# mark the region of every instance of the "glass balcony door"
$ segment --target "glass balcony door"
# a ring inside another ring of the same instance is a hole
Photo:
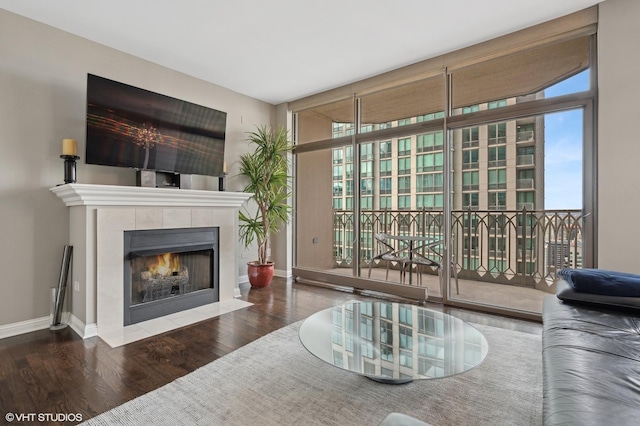
[[[543,297],[555,291],[554,282],[558,270],[566,267],[583,268],[585,249],[583,168],[583,108],[546,114],[518,118],[452,130],[450,134],[452,146],[451,244],[452,268],[448,292],[449,298],[456,302],[467,302],[511,310],[535,313],[541,312]],[[472,145],[465,135],[479,135]]]

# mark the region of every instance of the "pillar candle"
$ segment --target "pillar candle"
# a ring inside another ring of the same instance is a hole
[[[225,160],[223,163],[223,173],[226,173],[227,171],[227,165]]]
[[[63,139],[62,144],[62,155],[75,156],[77,155],[77,144],[76,140],[72,139]]]

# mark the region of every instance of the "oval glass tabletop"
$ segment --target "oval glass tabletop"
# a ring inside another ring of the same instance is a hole
[[[377,381],[396,384],[409,382],[415,380],[447,377],[467,371],[480,364],[486,357],[489,345],[481,332],[471,325],[453,316],[414,305],[380,301],[376,302],[353,302],[320,311],[306,319],[300,327],[299,335],[302,343],[308,351],[320,359],[339,368],[363,375]]]

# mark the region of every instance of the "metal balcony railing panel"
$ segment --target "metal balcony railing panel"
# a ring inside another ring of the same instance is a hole
[[[427,146],[417,147],[416,150],[417,153],[429,152],[438,151],[443,151],[444,147],[443,145],[434,145],[430,146]]]
[[[465,170],[474,169],[478,169],[479,167],[479,162],[471,162],[469,163],[463,163],[462,165],[462,169]]]
[[[496,183],[489,183],[488,185],[488,189],[491,190],[502,189],[506,189],[507,187],[507,183],[505,182],[500,182]]]
[[[535,165],[535,158],[533,154],[526,154],[524,155],[518,155],[516,159],[516,165],[519,166],[531,166]]]
[[[443,186],[417,186],[416,188],[416,192],[419,193],[441,193],[443,189]]]
[[[464,141],[462,142],[462,146],[463,148],[467,148],[478,147],[479,145],[479,140],[470,140],[468,141]]]
[[[488,141],[488,145],[495,145],[502,144],[506,144],[507,140],[506,136],[499,136],[501,137],[489,138]]]
[[[452,212],[451,224],[452,230],[451,253],[460,278],[519,286],[534,287],[541,283],[551,283],[556,277],[556,271],[566,267],[582,268],[582,212],[578,210],[554,210],[538,211],[529,209],[496,211],[467,209]],[[372,236],[377,233],[431,237],[442,240],[444,219],[442,210],[419,210],[383,210],[365,211],[361,213],[361,265],[367,267],[376,252]],[[355,241],[353,211],[334,210],[334,267],[351,267],[353,260],[350,255]],[[499,239],[498,243],[490,243],[490,239]],[[396,249],[400,249],[400,242],[395,241]],[[491,244],[500,244],[498,251]]]
[[[516,133],[516,141],[519,142],[530,142],[534,141],[534,132],[535,131],[532,130],[528,131],[521,131]]]
[[[498,160],[492,160],[488,161],[487,165],[489,168],[506,167],[506,159],[500,159]]]
[[[533,189],[535,185],[534,184],[534,179],[532,178],[524,178],[520,179],[517,179],[516,184],[516,188],[519,189]]]

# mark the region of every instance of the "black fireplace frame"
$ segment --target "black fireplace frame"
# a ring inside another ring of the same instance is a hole
[[[124,326],[133,324],[219,301],[219,227],[197,227],[195,228],[180,228],[124,231]],[[211,276],[212,288],[199,290],[175,297],[147,302],[131,306],[131,261],[133,257],[154,255],[169,252],[189,252],[202,250],[212,250],[211,261]],[[170,241],[166,242],[169,235]]]

